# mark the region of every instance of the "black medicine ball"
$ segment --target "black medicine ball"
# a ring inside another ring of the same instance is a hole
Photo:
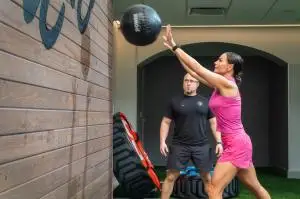
[[[148,45],[154,42],[157,38],[161,30],[161,21],[160,17],[156,11],[152,8],[146,5],[140,4],[135,4],[135,5],[128,7],[125,11],[123,15],[120,23],[121,27],[121,31],[126,40],[130,43],[137,46],[143,46]]]

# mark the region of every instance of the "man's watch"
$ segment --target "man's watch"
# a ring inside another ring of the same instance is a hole
[[[216,142],[216,145],[221,144],[222,146],[222,142]]]

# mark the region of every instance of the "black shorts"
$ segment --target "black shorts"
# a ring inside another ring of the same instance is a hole
[[[196,168],[200,169],[200,172],[207,172],[211,171],[213,165],[212,158],[212,152],[211,148],[209,144],[204,144],[206,145],[199,146],[177,145],[173,145],[169,147],[169,152],[167,164],[167,169],[185,170],[186,167],[190,160],[192,161]]]

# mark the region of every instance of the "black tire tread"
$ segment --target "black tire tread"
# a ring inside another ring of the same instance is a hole
[[[123,125],[119,115],[115,113],[114,117],[113,132],[113,168],[114,174],[120,185],[122,185],[128,194],[134,198],[142,198],[149,193],[155,189],[155,186],[148,174],[146,169],[141,165],[141,161],[128,139],[126,133],[125,127]]]

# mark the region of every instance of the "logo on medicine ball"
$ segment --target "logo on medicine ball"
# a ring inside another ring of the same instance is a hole
[[[35,17],[38,7],[40,6],[39,24],[39,28],[42,42],[47,49],[52,48],[55,43],[56,43],[57,39],[60,34],[62,26],[64,21],[65,15],[65,2],[63,2],[59,12],[59,14],[55,24],[52,28],[47,28],[47,17],[50,0],[23,0],[23,9],[24,19],[26,23],[32,22]],[[82,6],[82,0],[77,0],[77,25],[79,30],[82,35],[85,31],[89,22],[91,11],[94,5],[95,0],[90,0],[87,12],[84,18],[82,18],[82,12],[81,14]],[[70,0],[70,4],[73,9],[75,8],[75,0]]]
[[[141,32],[141,26],[139,22],[139,19],[143,17],[143,13],[135,13],[133,14],[134,28],[135,32]]]

